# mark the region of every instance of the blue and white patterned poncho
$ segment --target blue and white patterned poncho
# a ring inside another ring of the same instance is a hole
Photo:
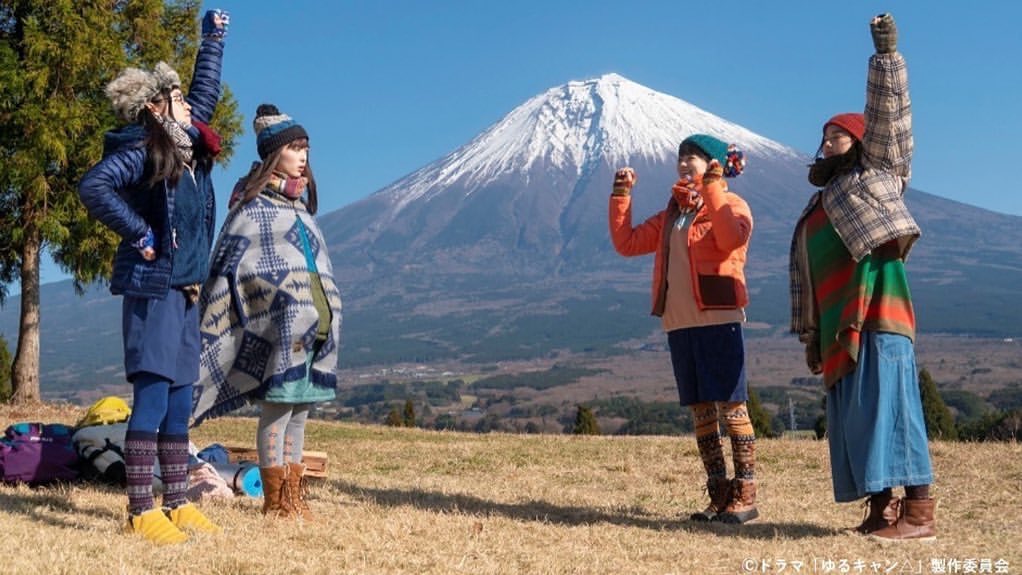
[[[195,386],[193,401],[194,425],[260,399],[296,403],[334,400],[341,314],[341,300],[320,228],[301,201],[291,201],[267,189],[250,202],[238,204],[229,212],[211,258],[210,275],[202,290],[200,332],[202,345],[199,382]],[[316,348],[319,315],[313,303],[310,261],[306,257],[306,247],[319,275],[332,313],[328,339]]]

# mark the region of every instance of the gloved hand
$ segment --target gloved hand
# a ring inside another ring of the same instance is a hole
[[[707,168],[701,179],[702,186],[721,180],[723,176],[724,170],[720,163],[716,159],[712,159],[709,163]]]
[[[218,9],[207,11],[203,18],[201,26],[201,34],[204,39],[222,40],[226,35],[230,19],[228,12]]]
[[[155,238],[151,228],[147,228],[146,233],[132,244],[139,252],[146,261],[152,261],[156,259],[155,246]]]
[[[637,181],[637,175],[633,169],[628,167],[617,170],[614,181],[612,195],[617,196],[626,196],[630,195],[631,189]]]
[[[817,375],[821,374],[823,372],[822,363],[822,359],[820,347],[820,342],[818,338],[814,338],[805,343],[805,354],[807,366],[812,374]]]
[[[880,54],[892,53],[896,51],[897,37],[897,29],[892,15],[888,13],[886,13],[875,16],[870,23],[871,32],[876,52]]]

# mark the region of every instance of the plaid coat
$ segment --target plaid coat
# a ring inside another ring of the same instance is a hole
[[[874,54],[869,61],[862,166],[832,179],[824,189],[813,195],[798,221],[791,244],[790,259],[791,329],[806,344],[816,337],[817,315],[810,277],[805,240],[804,218],[820,202],[854,261],[860,260],[876,248],[893,240],[898,240],[900,257],[905,258],[921,232],[905,205],[903,196],[910,178],[913,147],[911,104],[908,87],[907,67],[901,53],[895,52],[887,54]]]

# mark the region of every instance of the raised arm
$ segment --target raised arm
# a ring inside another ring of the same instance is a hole
[[[221,77],[225,35],[229,22],[229,14],[220,10],[210,10],[205,15],[202,22],[202,40],[197,54],[191,82],[186,99],[192,108],[192,117],[207,125],[210,121],[221,95]]]
[[[723,178],[723,168],[716,160],[712,160],[706,172],[701,179],[701,194],[706,204],[708,213],[712,221],[715,241],[719,249],[732,251],[748,243],[751,236],[753,224],[751,212],[746,202],[734,194],[727,193]]]
[[[904,179],[906,183],[911,176],[911,163],[913,148],[911,101],[909,94],[907,68],[904,58],[896,49],[897,32],[893,17],[889,14],[882,14],[872,19],[871,28],[876,53],[870,57],[866,92],[864,150],[864,163],[867,168],[888,171]]]
[[[618,253],[624,256],[637,256],[655,252],[661,237],[663,214],[656,214],[637,227],[632,228],[631,190],[637,180],[635,172],[630,168],[621,168],[615,175],[614,188],[609,200],[608,213],[609,230],[612,243]]]

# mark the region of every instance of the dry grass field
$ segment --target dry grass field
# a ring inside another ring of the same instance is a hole
[[[122,532],[125,498],[120,490],[86,483],[48,488],[0,485],[0,523],[6,536],[0,574],[333,574],[337,573],[494,574],[942,573],[1022,573],[1022,445],[933,443],[940,534],[937,542],[881,545],[845,531],[862,519],[859,505],[832,502],[825,442],[765,439],[759,443],[760,520],[743,526],[692,523],[686,516],[704,503],[701,466],[692,437],[578,437],[550,435],[469,434],[312,422],[305,447],[329,453],[329,477],[314,484],[311,503],[321,520],[303,524],[265,520],[259,513],[260,501],[246,498],[202,504],[208,515],[226,529],[221,535],[197,535],[181,546],[158,548]],[[255,420],[231,417],[207,423],[193,432],[193,441],[201,447],[213,442],[248,445],[254,441]],[[0,406],[0,426],[19,421],[74,422],[82,408],[59,406],[28,408]]]

